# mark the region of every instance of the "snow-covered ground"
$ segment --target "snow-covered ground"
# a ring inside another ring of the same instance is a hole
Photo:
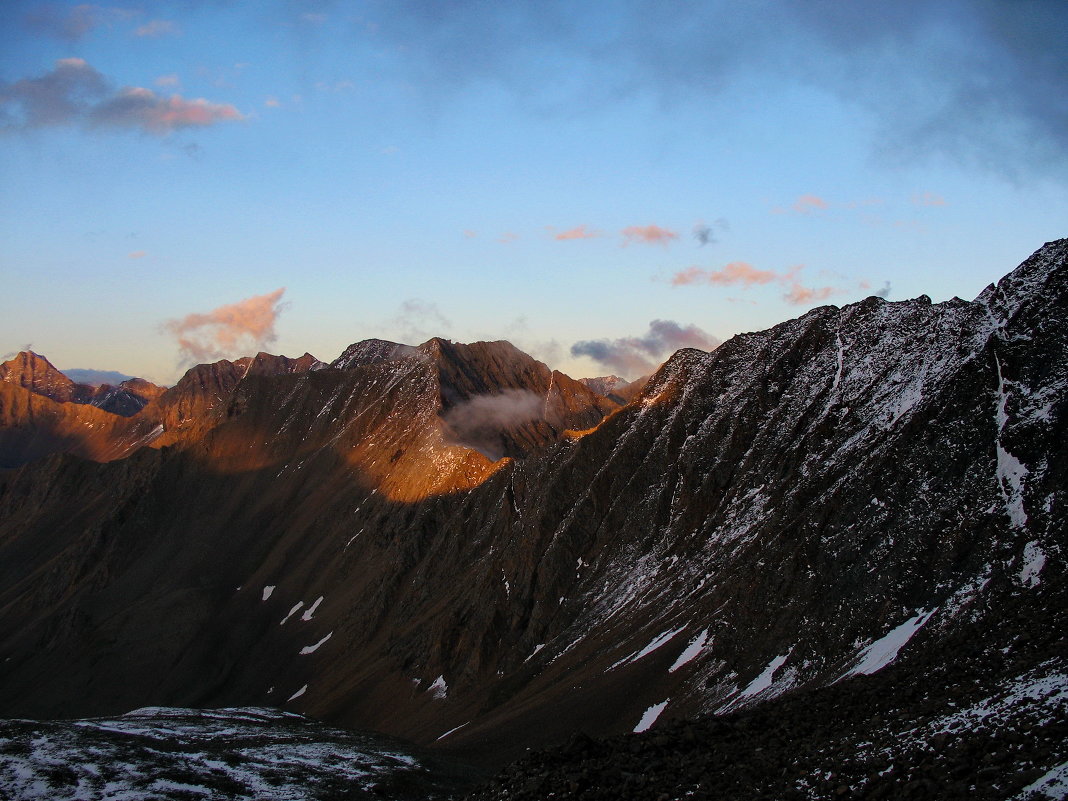
[[[417,759],[383,741],[318,724],[302,716],[264,708],[240,708],[209,710],[144,708],[116,718],[63,721],[0,721],[0,797],[14,801],[37,799],[44,801],[142,801],[166,799],[214,799],[259,801],[317,799],[338,797],[392,799],[434,796],[427,772]]]

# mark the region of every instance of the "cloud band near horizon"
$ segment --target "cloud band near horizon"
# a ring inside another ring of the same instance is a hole
[[[658,319],[650,322],[648,331],[644,336],[580,341],[575,343],[570,350],[572,356],[588,356],[610,371],[632,379],[651,373],[669,356],[680,348],[690,347],[709,351],[721,345],[721,340],[695,325],[682,326],[675,321]]]

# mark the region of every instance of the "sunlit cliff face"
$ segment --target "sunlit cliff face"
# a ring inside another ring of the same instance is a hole
[[[214,473],[233,474],[270,471],[279,479],[304,476],[336,476],[338,471],[350,473],[349,480],[390,500],[408,502],[475,487],[506,463],[457,442],[448,424],[441,418],[436,379],[424,360],[403,360],[385,365],[371,365],[348,371],[322,371],[269,379],[251,377],[226,400],[179,421],[156,441],[160,445],[177,445],[196,454]]]

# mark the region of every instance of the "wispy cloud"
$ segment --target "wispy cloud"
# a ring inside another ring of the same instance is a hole
[[[139,250],[128,253],[128,258],[133,259],[139,259],[144,258],[147,254],[147,252],[143,250]]]
[[[702,247],[707,245],[716,243],[715,230],[728,231],[730,226],[725,218],[719,218],[709,225],[702,221],[698,221],[693,227],[692,232],[694,237]]]
[[[788,288],[782,298],[793,305],[802,305],[822,300],[845,290],[831,286],[809,287],[800,282],[800,275],[804,268],[803,265],[797,265],[784,272],[759,269],[748,263],[739,261],[730,263],[717,270],[708,270],[693,266],[673,274],[671,281],[672,286],[684,286],[705,284],[715,286],[736,286],[746,289],[750,287],[777,284]]]
[[[156,19],[145,23],[137,27],[134,31],[134,36],[145,38],[157,38],[169,35],[176,35],[180,33],[180,28],[175,22],[168,20]]]
[[[790,287],[788,292],[784,295],[784,299],[789,303],[796,305],[803,305],[824,300],[840,290],[830,286],[816,287],[807,287],[799,283],[795,282]]]
[[[229,356],[245,355],[241,351],[257,350],[276,340],[275,324],[279,315],[286,306],[280,302],[286,288],[280,288],[271,293],[246,299],[218,307],[207,313],[192,313],[180,319],[167,320],[162,328],[176,338],[182,361],[197,363]]]
[[[75,42],[84,38],[94,29],[135,18],[143,12],[138,10],[118,7],[107,7],[91,4],[80,4],[72,6],[47,3],[38,6],[28,12],[23,19],[30,30],[38,34],[52,37],[69,42]]]
[[[600,237],[602,233],[588,228],[583,224],[559,233],[555,233],[554,239],[558,241],[564,241],[588,239]],[[551,232],[556,229],[550,229]]]
[[[520,239],[519,234],[511,231],[507,231],[500,236],[497,241],[501,243],[508,244],[512,243]]]
[[[528,390],[514,389],[504,389],[500,393],[477,395],[445,412],[442,417],[459,443],[478,450],[490,459],[495,461],[504,455],[502,434],[510,428],[541,418],[544,400],[541,396]]]
[[[171,73],[173,74],[162,75],[156,78],[155,84],[160,87],[174,87],[180,85],[180,80],[177,74]]]
[[[777,214],[783,214],[794,213],[804,215],[809,215],[815,212],[823,211],[829,208],[830,204],[824,199],[814,194],[802,194],[788,208],[777,206],[772,208],[772,213]]]
[[[648,244],[656,244],[665,246],[679,237],[677,232],[653,224],[645,226],[628,226],[621,231],[624,246],[637,243]]]
[[[186,99],[177,94],[164,97],[147,88],[126,87],[116,90],[105,77],[81,58],[59,59],[52,70],[40,76],[0,85],[0,130],[29,130],[48,126],[79,125],[91,128],[133,129],[161,136],[179,129],[210,126],[222,122],[244,120],[244,116],[232,105],[215,103],[202,98]]]
[[[176,94],[165,98],[148,89],[136,87],[128,87],[95,106],[90,112],[88,118],[91,125],[99,127],[138,128],[146,132],[161,135],[183,128],[208,127],[220,122],[243,120],[244,116],[232,105],[212,103],[202,98],[188,100]]]
[[[435,336],[441,336],[449,331],[452,322],[445,317],[434,303],[413,298],[405,301],[401,304],[396,315],[386,323],[386,327],[397,332],[398,341],[409,344],[418,344]]]
[[[678,272],[672,278],[671,283],[675,286],[698,284],[708,284],[720,286],[744,286],[761,285],[788,280],[791,274],[781,274],[768,270],[760,270],[745,262],[730,262],[719,270],[705,270],[694,266]]]
[[[21,348],[17,351],[11,351],[0,356],[0,361],[6,361],[12,359],[21,352],[25,352],[27,353],[32,352],[33,343],[28,343],[21,346]]]
[[[631,378],[636,378],[650,373],[672,353],[681,348],[690,347],[708,351],[717,347],[722,341],[694,325],[683,326],[672,320],[653,320],[646,335],[636,337],[628,337],[611,340],[605,339],[580,341],[573,344],[570,350],[572,356],[588,356],[607,371]]]
[[[791,208],[796,212],[802,214],[809,214],[814,211],[823,210],[828,208],[828,203],[822,198],[818,196],[810,194],[803,194],[797,198]]]
[[[911,200],[912,204],[919,206],[944,206],[948,205],[945,199],[940,195],[929,192],[923,192],[912,195]]]

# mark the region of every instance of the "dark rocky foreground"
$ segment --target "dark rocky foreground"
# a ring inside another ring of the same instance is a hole
[[[1063,634],[1068,627],[1068,612],[1062,612],[1052,628],[1028,620],[1026,608],[1018,607],[1012,623],[998,632],[998,646],[983,644],[984,632],[976,625],[947,644],[947,654],[917,659],[825,688],[792,695],[737,713],[662,724],[647,732],[597,740],[579,732],[566,745],[529,754],[468,797],[469,801],[523,801],[539,799],[625,799],[661,801],[715,799],[1019,799],[1025,801],[1068,798],[1068,671]]]

